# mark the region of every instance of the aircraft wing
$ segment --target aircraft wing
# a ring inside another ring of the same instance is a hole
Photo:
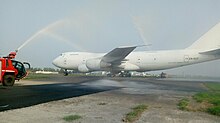
[[[120,62],[125,59],[125,57],[131,53],[136,47],[139,47],[137,46],[132,46],[128,47],[122,47],[116,48],[111,51],[102,57],[102,61],[109,63]]]
[[[220,55],[220,49],[216,49],[212,50],[203,52],[200,52],[200,54],[211,55]]]

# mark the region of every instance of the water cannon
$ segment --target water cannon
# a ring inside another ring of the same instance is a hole
[[[15,58],[16,54],[16,52],[10,52],[10,55],[9,53],[8,58],[13,59]]]
[[[10,59],[14,59],[18,51],[19,50],[15,50],[15,53],[14,51],[10,52],[8,56],[6,56]]]

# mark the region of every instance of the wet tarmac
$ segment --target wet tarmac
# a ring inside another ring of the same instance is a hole
[[[70,76],[68,77],[55,77],[48,79],[35,81],[31,82],[36,84],[32,85],[26,85],[18,84],[13,87],[6,87],[0,86],[0,111],[2,111],[26,107],[57,100],[93,94],[108,91],[119,94],[136,95],[171,95],[180,96],[191,95],[196,92],[207,91],[202,85],[203,82],[185,81],[163,80],[140,78],[115,78],[85,77],[78,77]],[[48,84],[47,81],[53,81],[53,84]],[[27,83],[32,81],[23,81]]]

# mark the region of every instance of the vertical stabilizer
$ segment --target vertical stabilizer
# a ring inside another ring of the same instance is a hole
[[[201,37],[194,43],[189,47],[186,49],[193,49],[206,50],[210,50],[219,49],[220,47],[220,23],[217,24],[206,33]]]

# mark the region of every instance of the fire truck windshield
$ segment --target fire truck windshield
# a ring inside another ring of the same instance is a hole
[[[21,62],[13,60],[12,59],[12,63],[14,67],[18,70],[18,73],[16,77],[17,78],[19,79],[26,75],[26,71],[24,66]]]

